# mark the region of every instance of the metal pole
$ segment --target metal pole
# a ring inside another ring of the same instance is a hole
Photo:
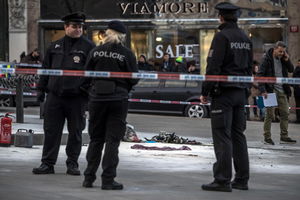
[[[17,80],[16,95],[16,122],[19,123],[24,123],[24,110],[23,93],[23,79],[19,77]]]
[[[40,119],[44,119],[44,110],[45,102],[41,102],[40,105]]]

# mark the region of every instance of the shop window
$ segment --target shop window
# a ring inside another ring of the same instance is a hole
[[[51,42],[53,42],[65,36],[65,31],[63,30],[45,30],[45,47],[48,48]]]
[[[97,46],[101,44],[103,44],[105,34],[105,30],[95,30],[93,31],[92,32],[92,40],[95,44]]]
[[[65,31],[63,30],[52,29],[50,30],[45,30],[45,44],[44,42],[45,48],[48,48],[51,42],[53,42],[60,39],[65,36]],[[86,31],[85,30],[83,34],[86,35]]]
[[[151,33],[150,31],[140,30],[132,30],[130,34],[131,34],[130,46],[136,57],[137,58],[141,55],[145,55],[147,60],[153,56],[151,51],[148,50],[151,49]]]
[[[283,31],[282,28],[253,28],[249,30],[249,37],[251,38],[253,45],[253,54],[254,60],[258,60],[259,61],[261,60],[264,53],[278,41],[282,41],[283,40],[283,36],[282,35]]]
[[[206,70],[207,62],[207,58],[208,54],[211,44],[212,41],[215,33],[216,33],[216,30],[211,30],[208,29],[204,30],[200,30],[200,50],[200,72],[201,74],[205,74]]]
[[[156,30],[155,34],[155,38],[154,53],[156,59],[162,59],[164,53],[169,53],[170,57],[174,59],[180,56],[182,56],[186,61],[194,59],[195,60],[199,60],[199,43],[198,30],[194,30],[193,29],[189,30]]]

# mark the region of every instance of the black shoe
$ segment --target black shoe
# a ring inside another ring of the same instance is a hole
[[[70,175],[79,176],[80,174],[80,169],[79,171],[78,167],[74,166],[68,166],[67,169],[66,173]]]
[[[202,189],[204,190],[211,191],[215,191],[228,192],[232,192],[232,189],[230,184],[222,184],[215,182],[211,182],[213,183],[207,184],[202,185]]]
[[[33,168],[32,172],[34,173],[32,174],[54,174],[55,172],[54,173],[54,168],[53,166],[49,166],[43,163],[37,168]]]
[[[231,185],[233,189],[244,190],[248,190],[248,184],[239,183],[234,181],[231,183]]]
[[[275,144],[271,138],[267,138],[267,140],[265,137],[264,142],[264,144],[275,145]]]
[[[122,190],[123,188],[123,184],[119,183],[115,181],[111,182],[113,183],[110,183],[106,184],[108,183],[103,183],[101,188],[103,189],[101,190]]]
[[[283,144],[293,144],[297,142],[297,141],[292,139],[289,137],[281,137],[280,139],[280,143]]]
[[[93,181],[85,180],[84,179],[82,186],[86,188],[92,188],[93,186]]]

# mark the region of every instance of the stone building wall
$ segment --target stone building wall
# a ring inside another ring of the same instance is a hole
[[[40,17],[40,0],[28,0],[27,5],[27,20],[28,18],[27,29],[28,38],[27,45],[27,51],[28,53],[32,51],[33,49],[38,48],[38,20]]]
[[[17,61],[17,63],[20,59],[20,54],[27,49],[27,19],[26,15],[27,1],[25,0],[10,0],[8,1],[9,23],[9,31],[8,29],[9,35],[9,61]]]
[[[288,28],[290,29],[291,26],[298,26],[298,32],[291,32],[290,30],[287,30],[288,34],[288,49],[290,53],[291,59],[293,63],[293,64],[297,64],[297,60],[300,59],[300,14],[299,10],[300,6],[300,1],[298,0],[288,0],[288,11],[287,15],[289,19],[289,26]]]

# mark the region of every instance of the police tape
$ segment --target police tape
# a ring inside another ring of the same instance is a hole
[[[252,82],[261,83],[272,83],[287,84],[300,85],[300,78],[271,77],[263,77],[241,76],[214,75],[205,75],[187,74],[171,73],[139,72],[120,72],[98,71],[71,70],[46,69],[41,69],[19,68],[5,68],[6,65],[0,63],[0,73],[17,74],[36,74],[40,75],[61,76],[75,76],[86,77],[109,78],[118,78],[141,79],[164,79],[177,80],[200,81],[210,81],[225,82],[254,83]]]
[[[9,68],[24,67],[36,68],[40,68],[43,66],[40,64],[36,64],[20,63],[8,62],[4,62],[0,61],[0,66],[5,68]]]
[[[128,100],[129,102],[142,103],[148,103],[167,104],[171,104],[190,105],[199,105],[208,106],[212,105],[210,103],[204,104],[196,101],[196,102],[175,101],[169,100],[160,100],[142,99],[137,99],[129,98]],[[0,88],[0,94],[11,95],[16,95],[16,91],[15,90],[11,90],[4,88]],[[26,96],[37,96],[37,93],[35,92],[23,92],[23,95]],[[245,105],[246,108],[257,108],[257,106],[255,105]],[[300,107],[289,107],[290,110],[300,110]]]
[[[16,95],[16,91],[14,90],[7,89],[3,88],[0,88],[0,94],[7,95]],[[37,96],[37,93],[35,92],[23,92],[23,95],[26,96]]]
[[[159,100],[143,99],[128,99],[129,102],[133,102],[146,103],[150,103],[167,104],[173,104],[190,105],[198,105],[209,106],[212,104],[210,103],[205,104],[198,102],[193,102],[177,101],[163,100]],[[246,108],[258,108],[258,106],[254,105],[245,105]],[[300,107],[289,107],[290,110],[300,110]]]

